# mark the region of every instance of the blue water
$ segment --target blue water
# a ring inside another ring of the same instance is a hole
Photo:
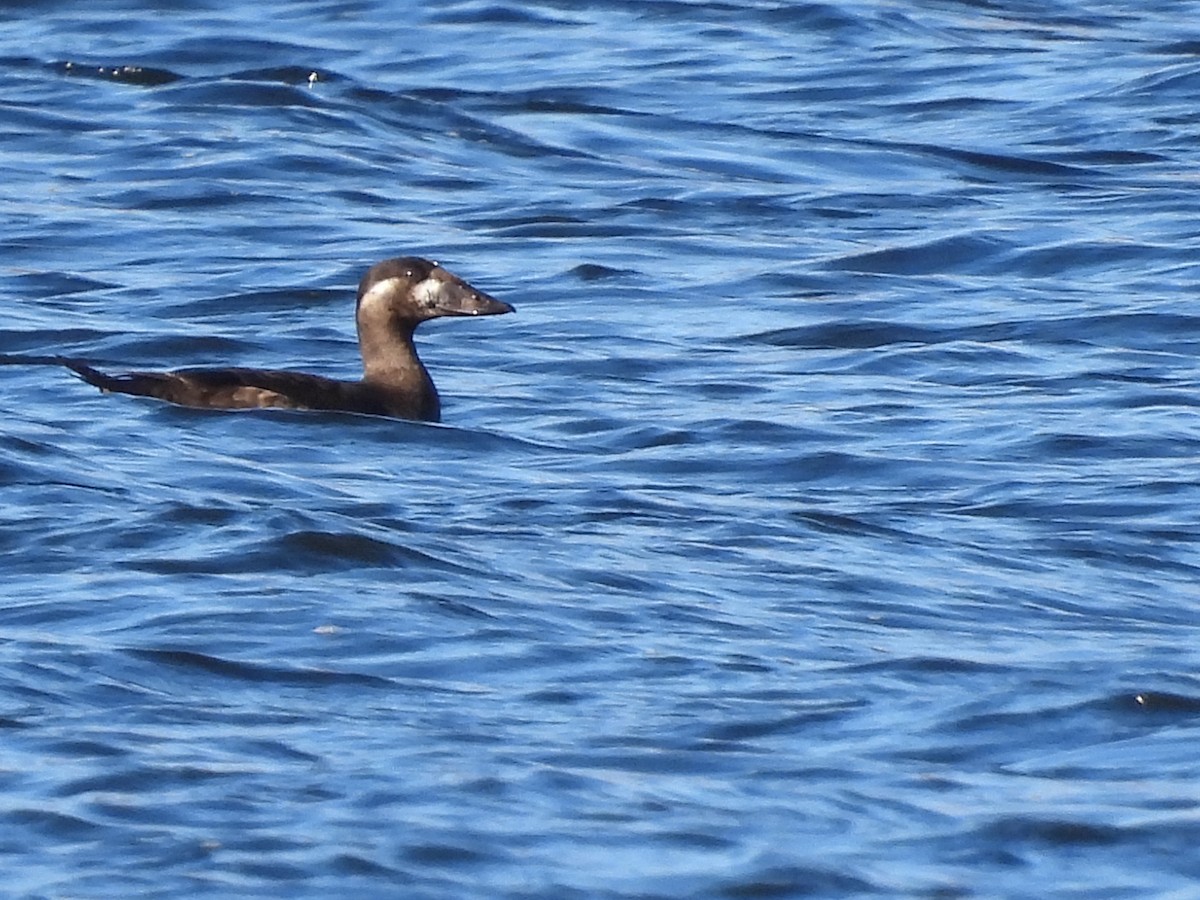
[[[403,3],[368,0],[169,5],[46,1],[0,11],[0,469],[4,600],[0,607],[0,865],[7,897],[735,898],[813,896],[1200,896],[1200,310],[1200,2],[792,2],[647,0]],[[93,390],[45,358],[76,355],[113,369],[238,363],[356,377],[353,288],[368,264],[399,254],[425,254],[517,308],[516,316],[430,323],[417,336],[444,399],[442,426],[322,413],[197,411]]]

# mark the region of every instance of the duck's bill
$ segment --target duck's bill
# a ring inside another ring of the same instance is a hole
[[[479,291],[463,281],[442,281],[433,300],[435,309],[440,315],[451,316],[473,316],[494,315],[515,312],[513,306]]]

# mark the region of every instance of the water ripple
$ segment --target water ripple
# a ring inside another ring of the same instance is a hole
[[[949,4],[694,2],[457,2],[426,10],[373,1],[177,10],[68,2],[10,11],[0,28],[4,328],[0,334],[6,604],[0,611],[4,887],[13,895],[237,895],[475,897],[1026,894],[1031,883],[1092,894],[1189,895],[1195,884],[1196,582],[1197,335],[1192,178],[1197,70],[1187,8]],[[354,286],[371,262],[408,252],[433,257],[521,310],[497,322],[429,322],[416,339],[444,400],[445,425],[279,410],[229,414],[95,392],[60,366],[62,355],[118,367],[241,364],[357,376]]]

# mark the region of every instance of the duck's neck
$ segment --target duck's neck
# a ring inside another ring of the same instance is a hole
[[[438,402],[436,389],[428,372],[418,357],[413,340],[414,323],[401,321],[385,322],[360,322],[358,331],[364,370],[364,381],[389,390],[401,391],[419,400],[423,408],[432,404],[435,409]]]

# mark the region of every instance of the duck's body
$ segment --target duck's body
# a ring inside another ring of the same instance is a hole
[[[342,381],[299,372],[245,368],[203,368],[108,375],[78,361],[63,359],[63,363],[100,390],[154,397],[187,406],[222,409],[275,407],[296,409],[331,410],[432,421],[441,418],[438,393],[413,344],[413,331],[424,320],[444,316],[495,315],[514,311],[511,306],[486,295],[429,260],[411,257],[384,261],[372,267],[359,283],[356,318],[365,376],[359,381]]]
[[[74,360],[64,360],[63,364],[103,391],[153,397],[186,406],[211,409],[280,408],[311,410],[332,410],[431,421],[439,421],[440,405],[436,389],[430,381],[424,390],[411,390],[403,386],[377,385],[367,381],[343,381],[299,372],[245,368],[191,368],[165,372],[138,372],[110,375]]]

